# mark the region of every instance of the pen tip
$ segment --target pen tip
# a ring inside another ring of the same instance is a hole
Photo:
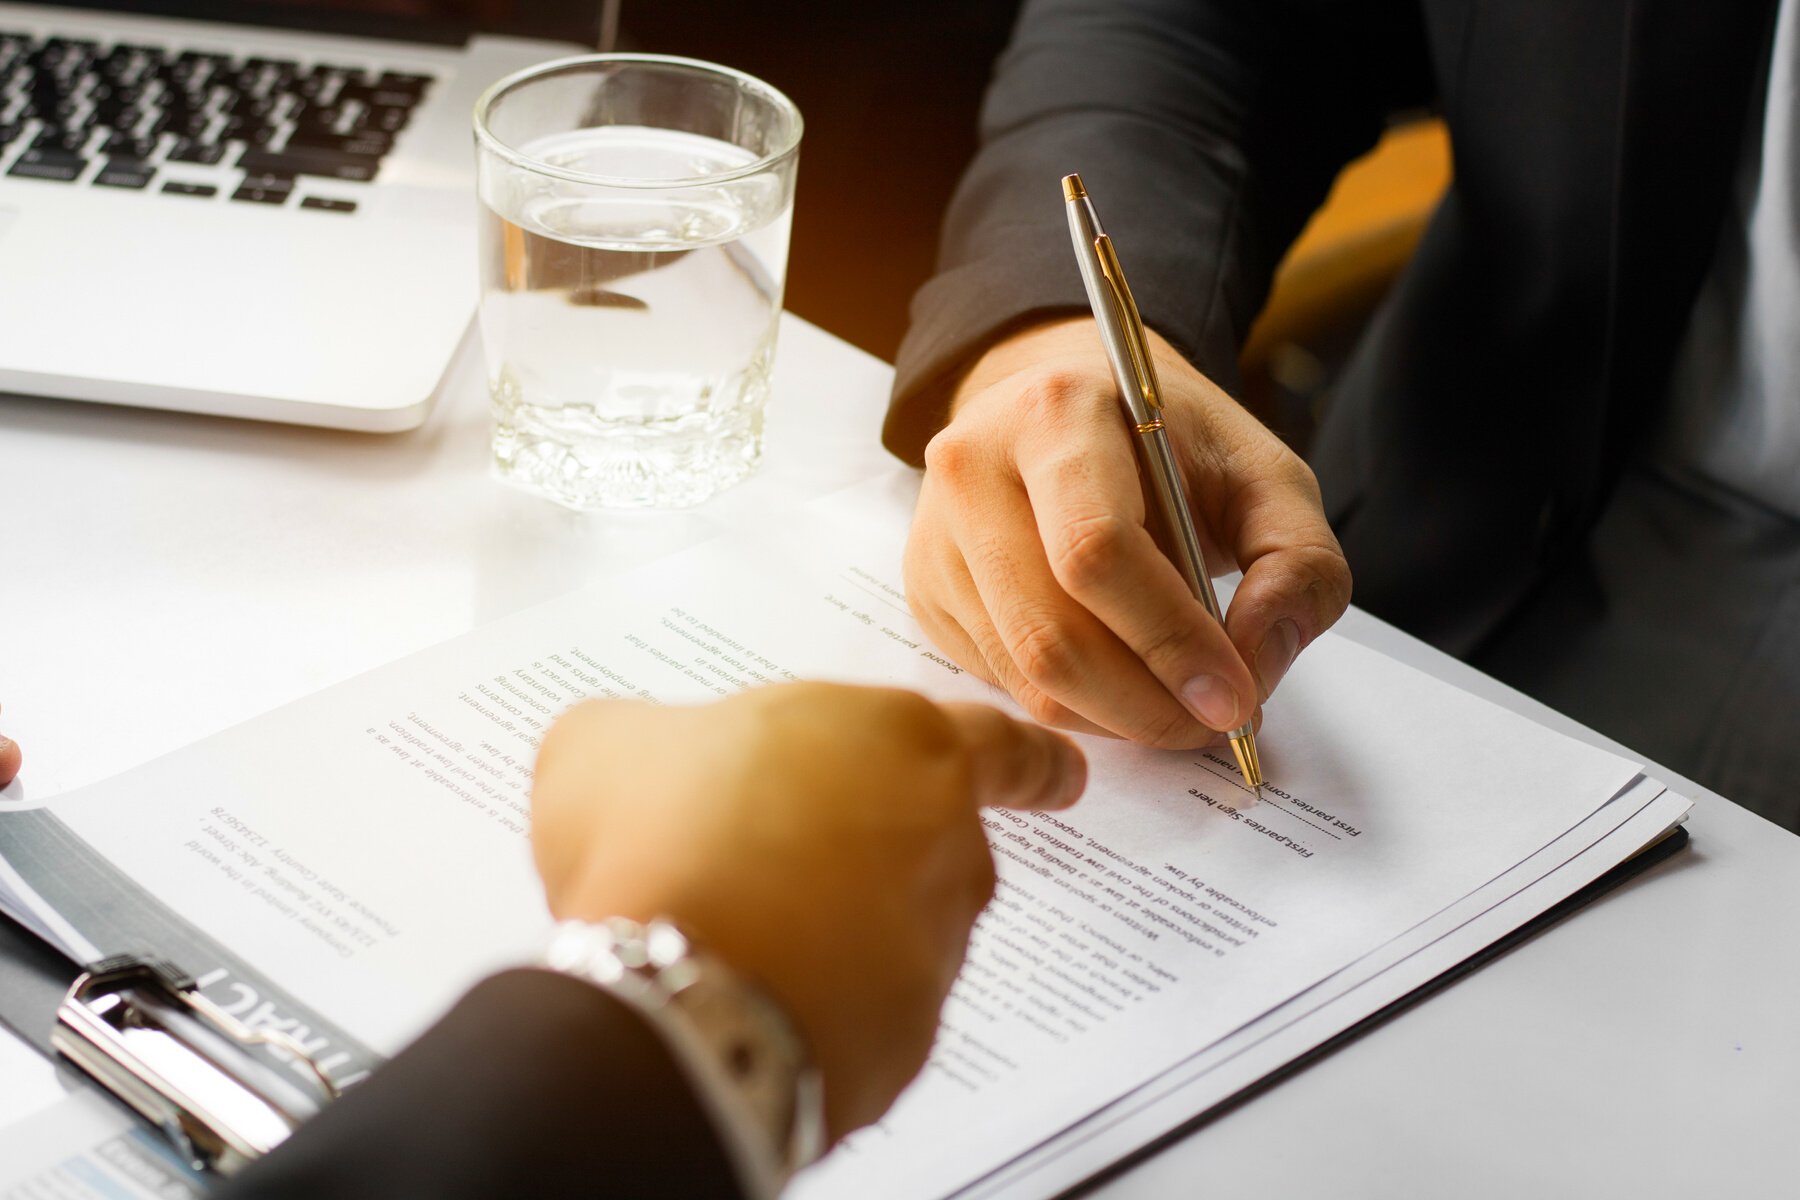
[[[1258,751],[1253,736],[1247,733],[1240,736],[1235,736],[1230,739],[1232,749],[1237,760],[1246,786],[1254,792],[1258,800],[1262,799],[1263,778]]]
[[[1074,201],[1086,196],[1085,188],[1079,175],[1073,173],[1062,177],[1062,186],[1065,200]]]

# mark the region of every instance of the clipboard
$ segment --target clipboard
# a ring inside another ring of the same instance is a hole
[[[300,1044],[282,1032],[248,1027],[201,994],[194,979],[169,963],[133,955],[120,955],[90,964],[72,983],[58,1008],[49,1039],[57,1051],[162,1132],[192,1167],[228,1177],[273,1149],[339,1093],[330,1076]],[[298,1074],[254,1053],[258,1046],[305,1069]]]
[[[1058,1194],[1058,1200],[1067,1200],[1086,1195],[1154,1155],[1300,1073],[1317,1062],[1555,926],[1579,910],[1686,848],[1691,841],[1686,825],[1678,825],[1584,887],[1424,983],[1296,1057],[1223,1100],[1198,1113]]]
[[[282,1033],[249,1029],[199,995],[192,978],[166,963],[135,956],[120,956],[91,965],[66,989],[49,1043],[108,1091],[161,1130],[194,1167],[228,1176],[279,1144],[339,1090],[316,1062]],[[1079,1196],[1298,1073],[1335,1050],[1468,975],[1687,846],[1689,833],[1679,826],[1598,879],[1421,986],[1062,1193]],[[0,934],[0,961],[16,964],[26,948],[43,954],[46,962],[31,964],[47,984],[51,960],[67,962],[26,936],[9,939]],[[298,1075],[255,1054],[256,1046],[268,1046],[304,1063],[316,1087],[303,1087]],[[0,928],[13,925],[0,916]]]

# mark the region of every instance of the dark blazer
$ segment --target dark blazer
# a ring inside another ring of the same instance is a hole
[[[220,1200],[488,1200],[492,1198],[623,1197],[740,1198],[741,1194],[718,1138],[661,1039],[638,1015],[594,986],[543,970],[516,970],[496,976],[475,988],[421,1039],[298,1131],[289,1141],[214,1194]]]
[[[1763,0],[1028,0],[983,109],[983,144],[948,213],[939,273],[916,297],[884,440],[913,463],[941,421],[942,384],[994,337],[1032,316],[1086,308],[1060,208],[1059,176],[1081,171],[1126,262],[1144,318],[1218,382],[1231,386],[1237,349],[1265,296],[1276,263],[1343,163],[1372,145],[1392,110],[1430,104],[1451,129],[1455,178],[1407,269],[1349,363],[1310,454],[1364,606],[1459,655],[1476,651],[1547,573],[1579,548],[1636,440],[1654,427],[1671,363],[1718,236],[1746,124],[1760,99],[1774,3]]]

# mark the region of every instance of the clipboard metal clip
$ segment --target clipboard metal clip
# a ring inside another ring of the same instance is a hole
[[[229,1176],[276,1146],[338,1094],[338,1087],[298,1041],[279,1031],[251,1028],[200,994],[193,978],[167,962],[122,954],[92,964],[74,981],[59,1008],[50,1039],[57,1050],[163,1132],[192,1166]],[[257,1045],[271,1048],[307,1067],[305,1076],[252,1052]]]

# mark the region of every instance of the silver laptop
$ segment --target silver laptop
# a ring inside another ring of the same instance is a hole
[[[490,82],[532,63],[593,47],[600,34],[602,1],[468,5],[451,0],[289,0],[285,3],[0,4],[0,391],[372,431],[399,431],[423,422],[474,311],[477,287],[470,110]],[[431,14],[474,9],[524,13],[513,29],[471,29]]]

